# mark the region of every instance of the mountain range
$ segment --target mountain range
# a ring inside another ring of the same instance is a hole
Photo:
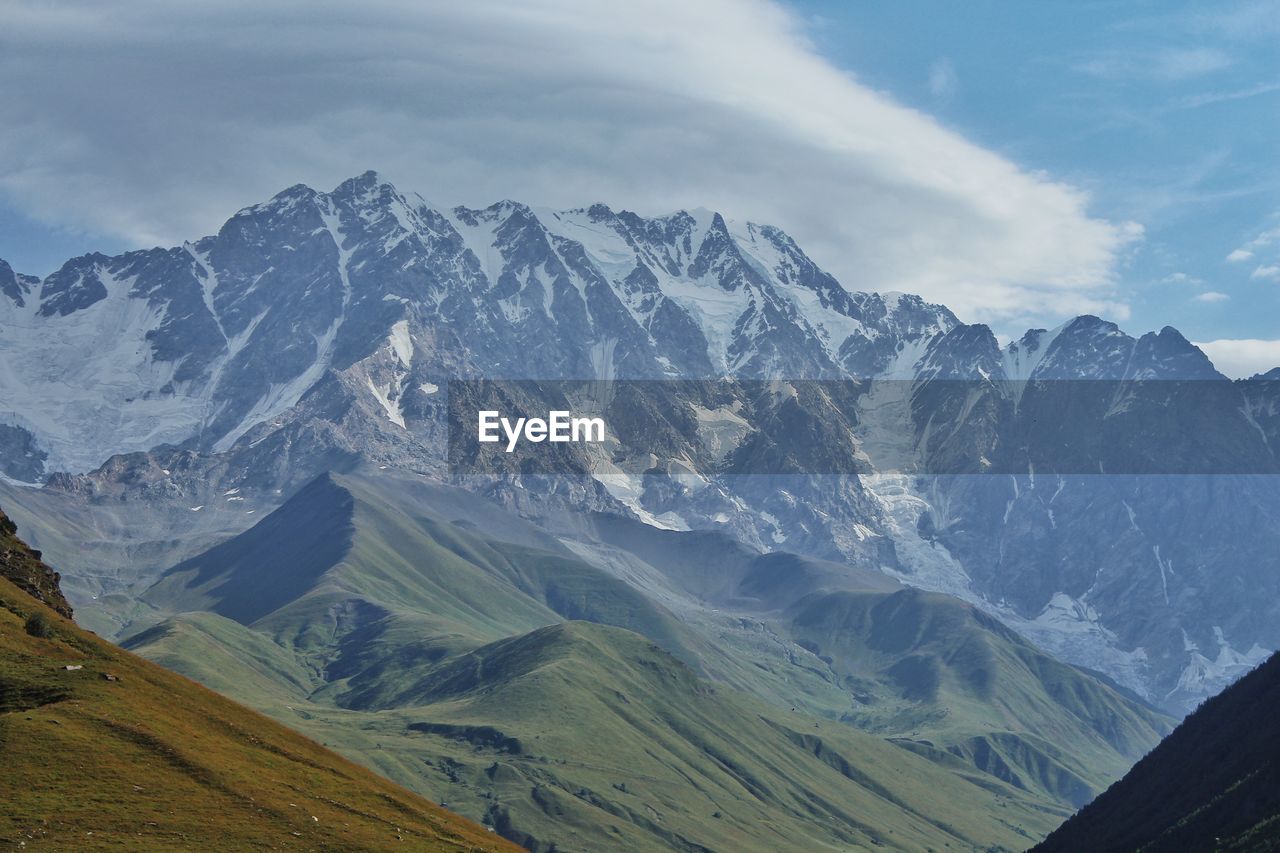
[[[651,465],[642,442],[633,441],[628,466],[596,458],[570,508],[621,510],[672,528],[722,527],[758,547],[786,535],[786,548],[881,568],[915,586],[962,595],[1063,658],[1096,669],[1180,714],[1277,648],[1273,487],[1280,413],[1273,381],[1229,382],[1173,328],[1133,339],[1108,322],[1086,316],[1001,346],[986,327],[961,324],[949,310],[909,295],[853,293],[824,272],[781,230],[698,211],[648,218],[602,206],[555,212],[506,201],[484,209],[439,210],[368,172],[324,194],[300,185],[236,214],[217,234],[180,247],[76,258],[42,281],[1,266],[0,468],[11,483],[45,482],[74,508],[86,494],[143,490],[171,520],[179,505],[220,518],[183,523],[217,537],[247,526],[235,496],[271,507],[319,473],[371,463],[445,478],[446,384],[455,378],[616,379],[694,378],[876,380],[832,407],[844,420],[814,445],[829,454],[866,457],[854,476],[829,484],[811,476],[788,491],[752,478],[734,483],[710,462],[757,436],[762,419],[739,425],[732,411],[674,399],[688,440],[726,445],[694,464],[670,454]],[[1103,436],[1119,455],[1142,446],[1168,476],[1096,477],[1055,457],[1063,436]],[[114,519],[111,547],[131,552],[170,535]],[[1043,390],[1062,380],[1097,380],[1089,405]],[[1203,453],[1204,423],[1227,415],[1212,431],[1215,454]],[[964,477],[992,459],[1005,478]],[[1036,445],[1066,469],[1036,468]],[[62,568],[86,569],[95,560],[59,555]]]
[[[1008,342],[914,295],[859,293],[830,277],[780,229],[697,210],[650,218],[600,205],[558,212],[506,201],[482,209],[438,208],[368,172],[324,193],[298,185],[234,215],[217,234],[175,247],[75,258],[41,280],[0,265],[0,504],[53,565],[81,624],[332,745],[340,752],[535,849],[704,848],[751,845],[1027,846],[1122,775],[1188,711],[1280,648],[1279,373],[1232,382],[1174,328],[1135,337],[1088,315]],[[527,414],[551,399],[609,421],[606,443],[459,458],[460,411],[490,398]],[[616,733],[619,761],[602,767],[577,732]],[[749,731],[757,752],[721,739],[732,730]],[[755,841],[750,828],[768,824],[777,837]],[[940,789],[955,809],[924,805]]]

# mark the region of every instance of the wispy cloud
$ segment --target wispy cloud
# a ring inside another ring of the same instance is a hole
[[[172,243],[215,230],[230,212],[300,180],[325,188],[370,166],[439,203],[487,203],[507,196],[560,207],[600,201],[653,213],[700,205],[784,227],[849,287],[912,290],[947,302],[969,319],[1021,315],[1032,304],[1047,318],[1082,312],[1121,315],[1113,281],[1118,260],[1141,230],[1092,217],[1085,192],[991,152],[858,82],[814,51],[802,20],[780,4],[763,0],[643,0],[610,6],[607,15],[591,0],[473,0],[372,0],[356,7],[287,0],[281,2],[138,0],[130,2],[12,0],[0,6],[0,189],[14,206],[43,219],[121,235],[137,244]]]
[[[1265,95],[1280,93],[1280,82],[1266,82],[1243,88],[1222,91],[1202,93],[1185,97],[1173,102],[1170,109],[1194,109],[1215,104],[1248,99]]]
[[[929,70],[929,86],[931,94],[936,98],[942,100],[949,100],[954,97],[959,85],[959,80],[953,63],[947,57],[942,57],[932,63]]]
[[[1227,263],[1241,263],[1254,260],[1258,255],[1266,256],[1274,253],[1271,249],[1280,239],[1280,228],[1272,227],[1261,231],[1241,246],[1230,252],[1225,259]],[[1251,271],[1250,278],[1257,280],[1280,280],[1280,262],[1275,263],[1263,260]]]
[[[1230,296],[1224,293],[1215,291],[1208,291],[1198,294],[1193,297],[1193,301],[1204,303],[1221,303],[1229,300]]]
[[[1233,58],[1224,51],[1210,47],[1178,48],[1169,47],[1146,51],[1112,51],[1077,64],[1077,70],[1096,77],[1114,79],[1138,79],[1168,81],[1182,81],[1224,70],[1233,64]]]

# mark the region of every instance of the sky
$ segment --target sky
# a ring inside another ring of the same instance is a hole
[[[213,232],[235,211],[300,181],[324,190],[371,167],[438,206],[483,205],[505,198],[562,208],[601,202],[651,215],[698,206],[781,227],[850,290],[916,291],[1007,338],[1087,312],[1106,317],[1133,334],[1172,325],[1205,348],[1228,375],[1247,375],[1280,362],[1280,0],[1049,3],[832,0],[643,0],[608,5],[588,0],[374,0],[361,4],[182,0],[9,0],[0,10],[0,256],[22,271],[44,276],[74,254],[180,243]]]
[[[941,15],[942,3],[908,0],[892,3],[810,1],[801,4],[820,52],[867,84],[937,118],[945,126],[1033,171],[1042,170],[1090,194],[1089,214],[1111,221],[1139,223],[1144,236],[1115,265],[1116,297],[1128,310],[1108,316],[1133,334],[1172,325],[1205,347],[1228,375],[1248,375],[1280,361],[1280,204],[1280,2],[1121,2],[1023,3],[974,0]],[[1015,334],[1008,321],[995,323],[1006,334]]]

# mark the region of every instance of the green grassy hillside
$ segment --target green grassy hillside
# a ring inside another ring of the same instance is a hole
[[[642,633],[701,673],[783,705],[810,694],[827,695],[832,711],[840,708],[841,693],[827,678],[779,660],[755,659],[684,622],[658,601],[618,577],[579,558],[552,537],[457,490],[432,489],[407,478],[328,475],[313,482],[253,528],[173,568],[142,597],[151,610],[122,635],[130,638],[168,615],[208,611],[248,626],[299,656],[322,683],[338,683],[362,704],[376,703],[379,692],[393,690],[421,666],[498,639],[570,618],[613,625]]]
[[[924,755],[958,756],[1006,782],[1075,807],[1082,806],[1122,774],[1169,730],[1170,720],[1096,678],[1047,656],[990,616],[955,598],[912,589],[881,593],[843,592],[811,595],[789,610],[789,634],[827,662],[857,697],[844,719],[856,726],[894,738]]]
[[[254,685],[255,664],[225,673],[228,689],[246,691],[269,712],[386,774],[489,824],[534,850],[669,850],[1023,849],[1065,817],[1065,811],[959,764],[949,769],[845,725],[777,709],[701,679],[689,667],[633,632],[581,622],[564,622],[487,645],[420,670],[417,679],[370,709],[339,708],[282,688],[269,695]],[[185,617],[139,640],[139,652],[187,669],[210,646],[206,628],[229,643],[236,630],[221,622],[197,628]]]
[[[641,558],[657,572],[710,606],[757,612],[778,635],[795,642],[805,652],[794,655],[798,666],[820,675],[843,695],[837,706],[828,692],[821,695],[822,707],[814,708],[809,696],[794,695],[795,704],[879,734],[946,765],[958,759],[1011,785],[1046,796],[1070,808],[1078,808],[1118,778],[1170,730],[1171,719],[1092,674],[1054,660],[990,616],[954,597],[906,588],[880,573],[786,553],[759,554],[719,533],[662,531],[624,518],[596,515],[593,530],[606,543]]]
[[[449,522],[362,478],[328,475],[318,479],[252,529],[170,570],[143,597],[161,613],[209,611],[255,627],[295,650],[333,656],[327,663],[340,671],[389,671],[571,617],[636,629],[693,662],[681,624],[637,590],[564,552],[557,553],[480,535],[468,525]]]
[[[1056,663],[989,618],[955,599],[909,591],[878,573],[792,555],[755,553],[717,534],[675,534],[594,518],[603,543],[577,554],[528,523],[404,479],[333,475],[317,480],[249,531],[173,568],[145,595],[158,621],[126,639],[124,645],[264,711],[400,782],[528,843],[593,850],[617,833],[630,844],[741,846],[749,833],[726,830],[763,821],[802,844],[872,843],[934,813],[927,790],[959,783],[974,832],[941,817],[919,836],[941,844],[1026,846],[1126,769],[1145,746],[1156,743],[1164,719],[1082,671]],[[621,641],[580,628],[559,638],[560,660],[581,660],[579,682],[560,677],[567,665],[545,668],[530,639],[570,619],[632,631],[681,663],[681,697],[618,686],[626,667],[596,668],[588,658],[618,659],[598,646]],[[685,735],[693,730],[775,744],[782,752],[751,772],[794,797],[770,797],[754,812],[723,792],[734,786],[715,780],[725,807],[701,814],[690,803],[708,759]],[[850,767],[900,767],[918,781],[866,825],[801,804],[840,788],[801,755],[842,739]],[[598,738],[646,744],[616,767],[621,776],[604,785],[587,758]],[[714,714],[689,722],[685,700],[714,695]],[[667,816],[660,822],[619,795],[650,786],[648,807]],[[464,671],[478,679],[465,697],[451,693]],[[516,740],[524,757],[513,766],[500,745]],[[551,790],[572,796],[572,807],[547,805]],[[821,731],[824,746],[784,733]],[[531,678],[545,691],[534,699],[521,687]],[[582,806],[581,789],[599,800]],[[598,735],[581,735],[590,719]],[[597,559],[605,547],[618,559]]]
[[[96,638],[5,580],[0,578],[0,845],[33,849],[183,849],[436,850],[469,851],[510,849],[505,841],[325,749],[318,744],[191,681]],[[33,636],[26,627],[33,616],[46,620],[48,636]]]

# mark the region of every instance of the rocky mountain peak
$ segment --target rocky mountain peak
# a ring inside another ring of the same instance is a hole
[[[30,294],[34,286],[40,282],[34,277],[15,272],[6,261],[0,258],[0,292],[20,308],[25,306],[25,300]]]
[[[1157,333],[1146,333],[1135,343],[1129,375],[1137,379],[1223,380],[1224,376],[1216,370],[1207,355],[1172,327],[1166,326]]]

